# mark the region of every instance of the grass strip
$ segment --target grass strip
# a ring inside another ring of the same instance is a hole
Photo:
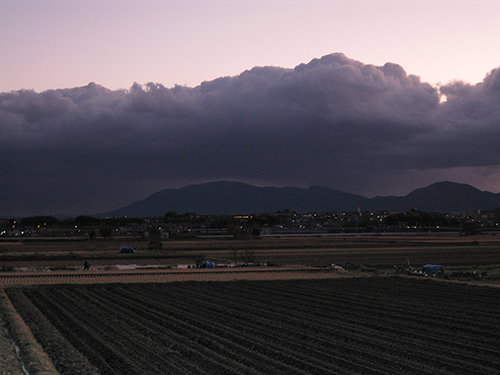
[[[31,375],[59,375],[59,373],[42,347],[35,339],[31,331],[17,312],[3,289],[0,289],[0,312],[4,321],[9,334],[18,347],[25,367]]]
[[[5,291],[1,289],[2,311],[5,317],[6,324],[21,352],[21,357],[31,375],[53,375],[66,374],[95,375],[100,373],[80,352],[77,351],[31,302],[24,294],[20,288],[10,288]]]

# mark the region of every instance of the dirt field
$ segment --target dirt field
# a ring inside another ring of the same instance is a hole
[[[190,282],[151,284],[61,285],[6,289],[9,297],[62,374],[74,374],[77,368],[84,374],[128,374],[305,374],[465,374],[497,374],[500,366],[500,321],[497,308],[500,289],[442,282],[432,279],[391,276],[373,278],[345,278],[314,280],[247,281],[227,282]],[[84,354],[75,363],[76,353]]]
[[[127,241],[118,239],[103,241],[20,241],[0,242],[0,266],[6,272],[0,272],[0,288],[15,285],[50,284],[143,283],[148,282],[161,283],[179,281],[205,281],[323,279],[344,279],[356,276],[364,278],[377,275],[391,276],[394,272],[394,265],[406,265],[408,259],[416,270],[426,264],[442,264],[448,275],[457,274],[462,275],[443,282],[500,285],[500,238],[492,236],[461,237],[455,234],[447,235],[424,235],[295,237],[270,237],[250,240],[206,239],[186,241],[164,241],[162,250],[148,250],[146,241]],[[3,324],[0,339],[0,349],[3,361],[0,374],[21,374],[22,370]],[[215,269],[192,269],[199,258],[214,261],[219,267]],[[337,273],[325,268],[332,263],[345,265],[349,269],[348,273]],[[259,266],[230,268],[234,264],[239,264],[250,257]],[[133,246],[137,251],[133,254],[118,254],[120,246]],[[151,266],[142,269],[124,270],[118,268],[126,265]],[[89,258],[92,270],[83,273],[83,261]]]
[[[162,250],[148,250],[146,241],[107,240],[103,241],[36,241],[0,242],[0,266],[12,267],[16,269],[27,268],[51,269],[82,268],[84,259],[90,259],[93,268],[102,268],[119,264],[158,265],[170,266],[183,265],[194,265],[196,259],[203,256],[217,264],[241,263],[249,257],[256,262],[277,265],[300,265],[318,267],[323,267],[332,263],[343,264],[362,264],[383,269],[392,267],[396,264],[406,264],[408,258],[415,267],[420,267],[425,264],[442,264],[448,267],[488,266],[500,264],[500,237],[489,235],[470,237],[462,237],[455,234],[425,234],[423,235],[373,236],[280,237],[267,237],[249,240],[213,239],[201,239],[189,241],[164,241]],[[118,249],[122,246],[133,246],[137,251],[133,254],[118,254]]]

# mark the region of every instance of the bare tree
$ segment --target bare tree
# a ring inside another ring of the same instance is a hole
[[[235,264],[238,262],[238,257],[239,253],[238,249],[234,249],[230,252],[232,253],[232,258]]]
[[[254,259],[255,251],[251,249],[245,249],[244,251],[243,260],[246,264],[254,262]]]

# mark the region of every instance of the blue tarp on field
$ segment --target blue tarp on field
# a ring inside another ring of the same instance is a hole
[[[131,247],[121,247],[119,251],[121,253],[133,253],[135,252],[133,248]]]
[[[422,272],[428,274],[432,274],[442,272],[440,273],[444,273],[444,267],[441,265],[426,265],[422,267]]]

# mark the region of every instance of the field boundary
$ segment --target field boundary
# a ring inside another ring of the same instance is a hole
[[[20,316],[14,307],[3,289],[0,289],[0,311],[1,315],[10,337],[15,343],[18,346],[23,363],[29,374],[36,375],[59,375],[59,374],[52,362],[41,346],[34,337],[31,331]]]
[[[63,284],[75,283],[80,284],[115,283],[136,283],[155,282],[159,283],[181,281],[223,281],[264,279],[279,280],[295,278],[301,279],[334,278],[349,275],[348,273],[340,273],[325,269],[307,267],[277,268],[266,269],[244,268],[233,269],[181,270],[153,270],[107,271],[92,271],[88,272],[78,271],[34,272],[21,272],[9,273],[0,275],[0,287],[20,285]]]

